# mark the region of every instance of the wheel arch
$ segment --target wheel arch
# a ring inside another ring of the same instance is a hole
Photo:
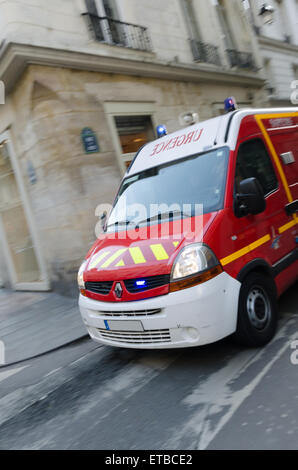
[[[273,284],[275,288],[276,294],[277,296],[277,290],[274,278],[274,273],[272,268],[269,264],[268,262],[261,258],[258,258],[251,261],[244,266],[238,274],[237,276],[237,280],[242,283],[247,276],[247,275],[252,273],[252,272],[256,273],[260,273],[266,275],[271,279]]]

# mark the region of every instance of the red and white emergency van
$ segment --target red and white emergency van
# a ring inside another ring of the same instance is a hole
[[[277,324],[277,298],[297,280],[298,266],[297,254],[298,162],[298,108],[280,108],[275,109],[241,109],[191,126],[147,144],[139,151],[123,179],[113,207],[105,226],[105,232],[93,245],[79,271],[78,280],[80,291],[79,305],[82,317],[90,336],[95,340],[109,345],[136,348],[173,348],[203,345],[233,334],[244,345],[259,346],[267,343],[274,335]],[[130,207],[138,205],[139,215],[134,225],[127,215]],[[149,206],[159,210],[147,213]]]

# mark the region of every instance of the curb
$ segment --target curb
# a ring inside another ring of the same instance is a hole
[[[21,364],[30,360],[32,360],[46,355],[73,344],[75,344],[80,341],[86,338],[90,338],[88,334],[85,334],[75,339],[61,345],[46,351],[42,353],[37,354],[28,358],[22,359],[22,360],[9,363],[2,365],[0,365],[0,371],[9,367]]]

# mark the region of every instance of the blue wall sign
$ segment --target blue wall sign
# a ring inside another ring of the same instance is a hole
[[[90,128],[84,128],[81,132],[81,137],[85,153],[88,154],[92,153],[96,153],[100,151],[98,142],[97,137],[94,131]]]

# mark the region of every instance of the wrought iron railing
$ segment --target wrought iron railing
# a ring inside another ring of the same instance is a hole
[[[191,39],[190,41],[194,60],[197,62],[202,62],[217,65],[221,65],[221,61],[219,53],[217,47],[197,40]]]
[[[229,59],[231,67],[236,67],[250,69],[255,70],[256,68],[254,60],[253,55],[254,54],[246,52],[242,52],[232,49],[228,49],[227,52]]]
[[[107,17],[101,17],[88,13],[83,13],[83,16],[87,18],[89,23],[89,28],[92,30],[96,40],[107,43],[108,44],[121,46],[143,51],[152,51],[152,45],[149,33],[147,28],[142,26],[124,22]]]

